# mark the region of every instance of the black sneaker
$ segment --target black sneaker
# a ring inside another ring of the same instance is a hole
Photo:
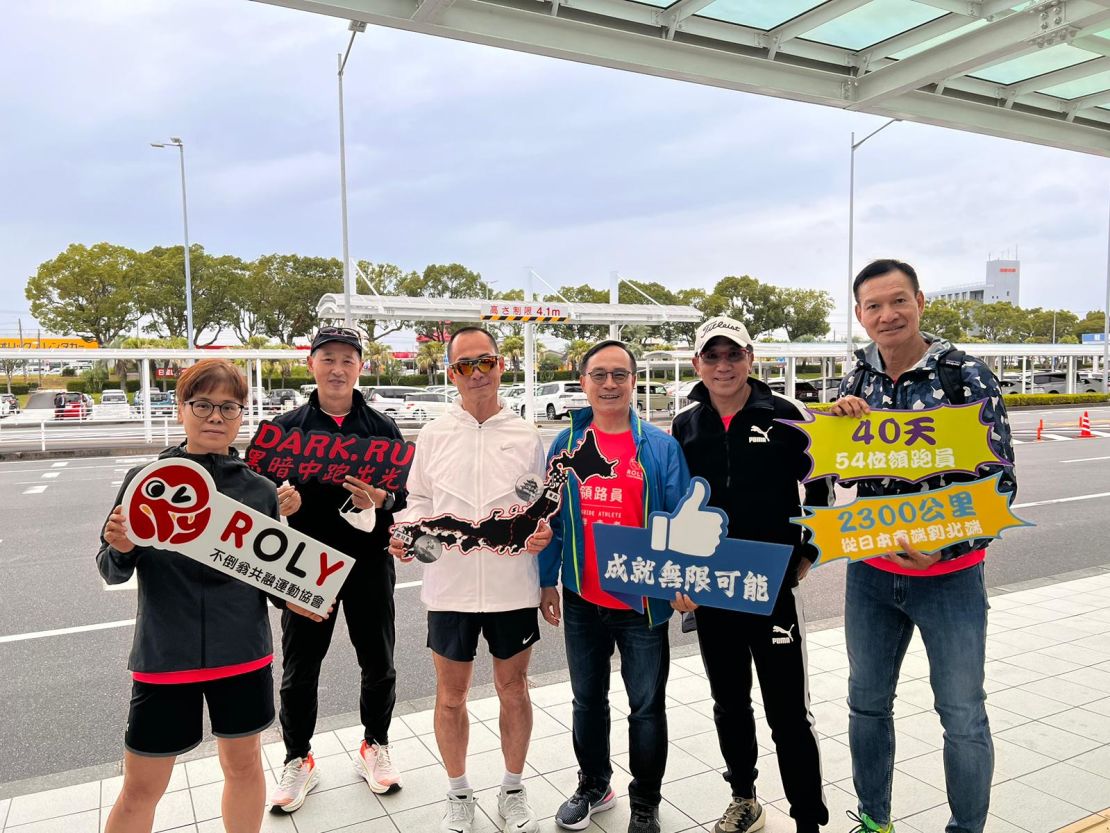
[[[658,807],[638,804],[631,804],[631,815],[628,827],[628,833],[660,833],[660,824],[658,818]]]
[[[555,817],[556,825],[569,830],[582,830],[589,826],[592,814],[610,809],[615,803],[616,797],[610,785],[595,786],[582,778],[575,793],[561,805]]]

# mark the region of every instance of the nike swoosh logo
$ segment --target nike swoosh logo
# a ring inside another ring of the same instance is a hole
[[[533,634],[528,636],[522,641],[522,645],[526,645],[532,640],[535,635],[536,634]]]

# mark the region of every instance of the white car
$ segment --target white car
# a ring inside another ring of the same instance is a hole
[[[373,408],[390,417],[397,418],[404,409],[405,399],[408,395],[426,392],[424,388],[411,386],[378,386],[367,388],[360,388],[368,404]]]
[[[128,401],[125,392],[119,389],[106,389],[102,391],[100,405],[121,405],[128,406]]]
[[[442,415],[453,400],[447,393],[429,392],[409,394],[405,398],[403,408],[398,414],[397,419],[409,419],[421,422],[432,420]]]
[[[579,382],[563,381],[538,384],[535,396],[535,407],[538,413],[545,416],[550,420],[557,420],[569,415],[572,411],[588,407],[588,400]],[[525,407],[522,403],[520,415],[525,416]]]

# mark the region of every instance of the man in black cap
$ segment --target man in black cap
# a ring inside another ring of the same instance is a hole
[[[287,518],[291,526],[357,560],[336,601],[342,608],[361,671],[360,714],[365,733],[356,763],[374,793],[390,793],[400,788],[400,777],[392,762],[388,734],[396,696],[394,659],[395,631],[393,595],[396,575],[393,558],[388,554],[388,531],[393,522],[393,510],[404,507],[405,491],[391,492],[350,476],[342,487],[311,480],[298,485],[302,507]],[[280,719],[286,751],[284,771],[270,801],[273,807],[290,813],[299,808],[320,779],[309,747],[317,718],[317,690],[322,662],[329,648],[336,616],[317,622],[305,619],[311,628],[282,615],[283,671],[280,692]],[[273,420],[282,427],[362,437],[403,438],[393,420],[369,407],[356,387],[362,366],[362,335],[349,327],[322,327],[313,339],[308,364],[318,386],[306,404]],[[348,500],[358,512],[375,513],[374,524],[344,512]]]

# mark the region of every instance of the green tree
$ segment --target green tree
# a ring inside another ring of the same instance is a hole
[[[400,281],[398,287],[402,295],[450,299],[472,299],[489,297],[492,288],[478,274],[457,263],[447,264],[430,264],[421,275],[411,275]],[[440,341],[444,339],[444,334],[467,325],[443,321],[422,321],[413,323],[417,334]]]
[[[378,295],[385,296],[403,295],[402,285],[406,284],[410,287],[421,278],[415,271],[405,272],[399,267],[390,263],[373,263],[365,260],[357,262],[362,275],[356,275],[355,291],[361,294],[374,295],[374,289]],[[413,326],[413,322],[385,319],[363,318],[360,323],[365,330],[369,341],[373,342],[386,336]]]
[[[282,344],[290,345],[299,337],[307,338],[314,332],[318,325],[317,306],[322,294],[343,292],[342,265],[338,258],[304,257],[294,255],[272,254],[259,257],[250,267],[251,275],[267,289],[267,301],[260,319],[262,332]]]
[[[967,339],[967,332],[964,314],[955,303],[942,299],[927,302],[921,317],[920,328],[924,331],[950,341],[962,341]]]
[[[698,310],[703,311],[708,295],[706,290],[699,288],[688,288],[679,290],[675,294],[677,304],[691,306]],[[675,332],[673,338],[692,347],[696,336],[696,330],[700,322],[674,324],[673,328]]]
[[[208,254],[200,244],[192,244],[190,248],[190,262],[193,316],[193,339],[195,344],[202,346],[215,343],[224,327],[238,318],[239,312],[233,298],[236,289],[242,287],[242,278],[248,268],[240,258],[229,255],[216,256]],[[140,256],[140,263],[144,276],[136,288],[138,307],[152,320],[146,329],[160,337],[174,338],[187,336],[187,312],[184,270],[184,251],[182,246],[154,247]]]
[[[523,337],[519,335],[510,335],[503,338],[500,343],[499,351],[509,364],[513,372],[513,381],[516,383],[524,355],[525,342]]]
[[[417,351],[416,360],[416,365],[419,370],[426,373],[428,377],[428,384],[433,384],[438,370],[445,354],[445,344],[441,341],[430,340],[422,343]]]
[[[972,311],[972,322],[978,336],[989,342],[1008,342],[1014,340],[1015,333],[1021,329],[1024,313],[1008,302],[996,302],[988,304],[977,304]]]
[[[1074,331],[1076,335],[1104,332],[1105,314],[1102,310],[1097,311],[1088,311],[1085,317],[1077,323]]]
[[[577,373],[579,369],[582,359],[588,351],[594,344],[584,339],[576,339],[567,343],[565,351],[565,360],[571,370]]]
[[[779,288],[762,283],[751,276],[727,276],[719,281],[705,300],[703,310],[707,317],[725,315],[735,318],[745,325],[753,339],[785,326],[785,306]]]
[[[364,353],[364,361],[370,366],[370,370],[375,374],[376,381],[376,385],[381,385],[381,375],[385,371],[387,363],[394,360],[392,350],[388,345],[382,342],[372,340],[368,344]]]
[[[32,313],[44,327],[57,333],[88,336],[104,346],[132,329],[142,312],[136,303],[135,289],[140,280],[139,255],[132,249],[107,243],[100,243],[90,247],[74,243],[55,258],[40,265],[35,275],[28,280],[24,291]]]
[[[558,324],[550,325],[549,332],[556,338],[567,341],[582,339],[594,342],[607,338],[608,325]],[[607,289],[599,289],[587,284],[579,286],[560,286],[559,293],[571,303],[609,303],[609,293]],[[544,295],[544,302],[563,303],[558,294]]]
[[[828,318],[834,307],[832,296],[827,291],[821,290],[790,288],[778,288],[778,295],[783,307],[783,326],[787,333],[788,341],[797,341],[809,337],[817,338],[825,336],[829,329]]]

